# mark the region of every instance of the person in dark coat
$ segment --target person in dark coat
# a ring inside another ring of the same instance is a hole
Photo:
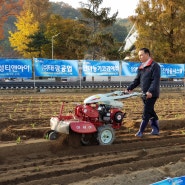
[[[159,124],[158,117],[154,109],[155,104],[157,99],[159,98],[160,90],[160,73],[161,75],[160,65],[151,58],[149,49],[147,48],[141,48],[138,53],[141,64],[138,68],[137,74],[135,78],[131,84],[127,87],[126,92],[130,92],[135,88],[140,85],[142,92],[145,96],[142,97],[143,105],[144,105],[143,109],[142,120],[141,122],[139,131],[137,132],[135,136],[142,137],[146,127],[150,120],[150,122],[152,129],[151,135],[159,135]]]

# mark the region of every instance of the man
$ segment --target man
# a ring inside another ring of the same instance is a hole
[[[156,101],[159,97],[160,91],[160,67],[158,63],[154,62],[152,58],[150,57],[150,53],[149,49],[145,48],[141,48],[138,53],[141,64],[138,68],[137,74],[133,82],[128,86],[127,91],[130,92],[139,85],[140,85],[141,88],[144,95],[142,98],[144,106],[143,109],[142,121],[141,122],[139,131],[137,132],[135,136],[139,137],[143,137],[143,133],[149,121],[151,125],[152,129],[151,135],[159,135],[159,128],[158,117],[154,109],[154,104],[155,106]]]

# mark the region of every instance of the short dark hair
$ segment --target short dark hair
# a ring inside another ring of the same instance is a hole
[[[150,57],[150,50],[147,48],[142,48],[138,50],[140,51],[144,51],[144,53],[148,53]]]

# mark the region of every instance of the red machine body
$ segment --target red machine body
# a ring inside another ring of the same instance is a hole
[[[102,125],[107,124],[111,124],[114,129],[118,128],[118,130],[121,126],[124,115],[125,115],[120,109],[116,108],[112,108],[109,106],[94,104],[90,104],[86,105],[80,105],[76,106],[75,111],[75,115],[78,119],[92,123],[96,128]]]
[[[51,118],[50,121],[51,130],[48,133],[50,140],[57,139],[57,133],[61,133],[70,134],[70,132],[81,134],[81,141],[84,145],[89,144],[92,136],[102,145],[108,145],[112,143],[115,139],[115,135],[114,130],[120,128],[122,124],[125,113],[121,110],[123,106],[122,102],[115,101],[114,100],[127,98],[133,96],[138,95],[138,93],[134,94],[124,94],[120,91],[116,91],[116,92],[104,94],[94,95],[89,97],[84,100],[84,104],[77,105],[71,113],[70,115],[63,115],[63,111],[65,103],[62,104],[59,115]]]

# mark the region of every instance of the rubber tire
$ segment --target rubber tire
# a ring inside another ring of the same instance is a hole
[[[117,123],[121,123],[123,120],[124,116],[122,112],[117,112],[114,116],[114,118]]]
[[[99,145],[110,145],[114,142],[115,138],[115,132],[113,128],[112,129],[111,125],[105,125],[98,128],[98,133],[97,138]]]
[[[49,139],[49,135],[52,131],[53,133],[53,130],[49,130],[44,133],[44,138]]]
[[[83,145],[89,145],[91,142],[91,138],[92,136],[84,134],[82,134],[81,139],[82,146]]]
[[[57,132],[53,131],[52,130],[49,134],[49,140],[55,140],[59,137],[58,136]]]

